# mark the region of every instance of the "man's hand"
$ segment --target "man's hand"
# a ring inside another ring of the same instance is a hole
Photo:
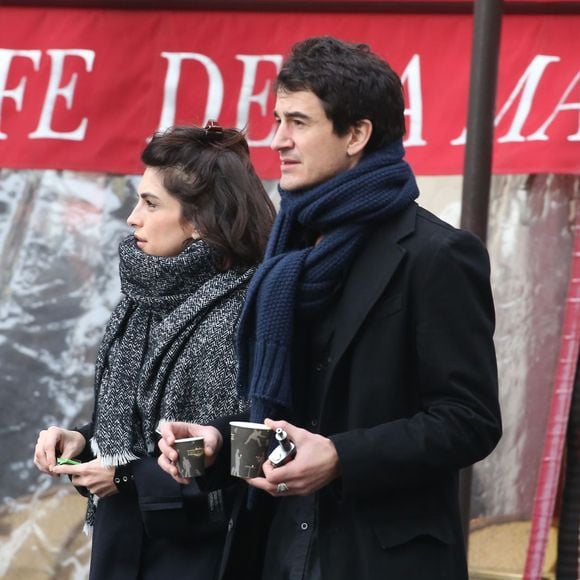
[[[179,474],[175,463],[178,458],[178,454],[174,447],[175,439],[203,436],[204,440],[205,467],[210,467],[215,461],[217,455],[222,446],[223,441],[220,432],[214,427],[182,422],[162,422],[159,426],[159,430],[161,434],[161,438],[158,444],[161,454],[158,459],[159,466],[179,483],[186,484],[190,482],[190,478],[182,478]]]
[[[322,436],[297,427],[284,421],[273,421],[267,418],[264,423],[272,429],[282,428],[296,445],[297,450],[295,459],[284,465],[275,469],[268,460],[263,464],[264,477],[248,479],[248,484],[265,491],[276,497],[283,495],[309,495],[326,486],[340,476],[340,470],[337,452],[335,447],[331,440]],[[280,493],[277,486],[282,483],[286,483],[287,491]]]
[[[103,467],[99,458],[77,465],[58,465],[52,468],[52,473],[58,475],[62,474],[71,476],[71,480],[74,486],[85,487],[93,494],[101,498],[116,494],[118,490],[113,480],[115,471],[114,467]]]
[[[69,430],[51,425],[47,430],[40,431],[36,444],[34,456],[34,463],[40,471],[52,475],[56,475],[52,470],[56,465],[56,461],[57,455],[66,458],[72,458],[80,454],[85,447],[86,441],[83,435],[76,431]]]

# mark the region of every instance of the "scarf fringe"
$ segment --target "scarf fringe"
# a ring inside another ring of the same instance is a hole
[[[83,527],[83,531],[84,535],[88,536],[92,533],[96,508],[99,501],[99,497],[90,493],[87,503],[87,510]]]
[[[103,467],[116,467],[121,465],[125,465],[131,462],[139,459],[139,457],[133,453],[127,450],[120,453],[109,455],[101,454],[98,444],[94,436],[91,440],[91,449],[94,455],[99,458]]]

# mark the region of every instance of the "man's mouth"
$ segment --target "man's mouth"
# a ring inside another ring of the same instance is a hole
[[[299,163],[299,161],[291,159],[280,159],[280,164],[282,168],[289,167],[295,165]]]

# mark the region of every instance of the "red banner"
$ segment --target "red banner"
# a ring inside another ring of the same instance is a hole
[[[255,163],[263,179],[279,177],[277,157],[268,147],[272,134],[274,97],[270,87],[284,57],[293,43],[308,36],[330,34],[347,40],[367,42],[401,74],[407,97],[407,157],[417,174],[462,174],[473,22],[471,15],[274,13],[0,8],[0,166],[15,168],[56,168],[124,173],[140,173],[139,155],[150,133],[174,123],[201,123],[216,117],[225,126],[246,127]],[[497,173],[580,173],[580,15],[504,15],[496,112],[493,171]]]

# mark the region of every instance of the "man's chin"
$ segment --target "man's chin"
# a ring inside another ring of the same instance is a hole
[[[309,185],[304,183],[299,180],[290,178],[286,178],[285,179],[283,175],[279,182],[280,186],[283,190],[291,192],[304,189],[309,187]]]

